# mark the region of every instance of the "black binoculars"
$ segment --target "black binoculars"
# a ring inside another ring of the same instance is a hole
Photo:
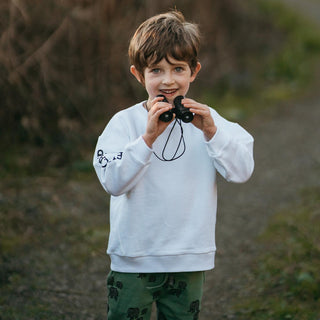
[[[172,120],[174,113],[176,116],[176,118],[180,119],[184,122],[187,123],[192,121],[193,119],[193,113],[189,111],[189,108],[184,107],[181,101],[184,97],[182,96],[178,96],[174,99],[173,104],[174,102],[174,108],[170,109],[172,110],[167,111],[160,115],[159,119],[164,122],[168,122]],[[168,102],[168,101],[164,95],[157,95],[157,97],[162,97],[164,102]]]

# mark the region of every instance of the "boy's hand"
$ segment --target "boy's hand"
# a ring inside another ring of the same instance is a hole
[[[151,104],[148,100],[148,109],[149,107],[147,126],[145,134],[142,136],[147,145],[152,149],[152,145],[157,138],[167,127],[171,122],[172,121],[166,122],[164,122],[159,119],[159,116],[163,113],[171,109],[172,109],[172,105],[166,102],[162,102],[163,98],[161,97],[155,97],[151,102]]]
[[[181,101],[184,106],[184,107],[189,108],[192,113],[194,113],[194,118],[192,122],[193,125],[199,129],[202,130],[207,141],[211,140],[212,138],[215,134],[217,130],[217,128],[211,115],[209,107],[207,105],[201,104],[193,100],[188,98],[185,98]]]

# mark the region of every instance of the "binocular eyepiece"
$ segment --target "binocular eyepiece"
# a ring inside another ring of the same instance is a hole
[[[176,117],[186,123],[191,122],[193,119],[193,113],[189,111],[189,108],[184,107],[181,101],[184,97],[182,96],[178,96],[174,99],[173,104],[174,102],[174,108],[170,109],[172,110],[167,111],[160,115],[159,119],[164,122],[168,122],[172,120],[174,113]],[[161,95],[157,95],[157,97],[162,97],[164,102],[168,102],[168,101],[165,96],[160,94]]]

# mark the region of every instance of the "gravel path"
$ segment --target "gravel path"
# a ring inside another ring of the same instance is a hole
[[[217,229],[217,246],[216,269],[207,273],[203,304],[203,308],[200,319],[205,320],[235,319],[231,309],[232,304],[241,296],[246,294],[246,278],[254,258],[259,251],[255,240],[258,234],[265,228],[271,215],[296,200],[299,191],[305,187],[319,185],[320,165],[320,127],[319,123],[320,115],[320,95],[318,90],[320,82],[320,71],[315,78],[314,84],[309,93],[298,101],[291,101],[277,108],[270,113],[257,116],[246,126],[255,138],[255,172],[250,181],[243,185],[233,185],[220,180],[219,191],[218,218]],[[313,0],[304,1],[292,0],[281,0],[312,19],[318,19],[320,26],[320,2]]]

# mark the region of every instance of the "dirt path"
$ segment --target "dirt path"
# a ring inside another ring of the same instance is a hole
[[[320,131],[320,95],[318,90],[320,82],[320,74],[319,71],[315,78],[314,86],[307,95],[298,101],[292,101],[274,111],[272,115],[268,114],[257,116],[246,126],[255,138],[255,159],[256,165],[254,174],[251,180],[243,185],[232,185],[220,180],[217,232],[217,243],[218,249],[215,270],[208,272],[203,302],[203,309],[200,320],[208,320],[235,319],[231,307],[238,297],[246,294],[246,279],[251,264],[258,251],[255,238],[265,227],[270,216],[282,207],[294,202],[298,195],[299,191],[305,187],[319,185],[320,165],[320,149],[319,145]],[[320,21],[320,3],[313,0],[304,1],[282,0],[288,4],[299,10],[309,17]]]

